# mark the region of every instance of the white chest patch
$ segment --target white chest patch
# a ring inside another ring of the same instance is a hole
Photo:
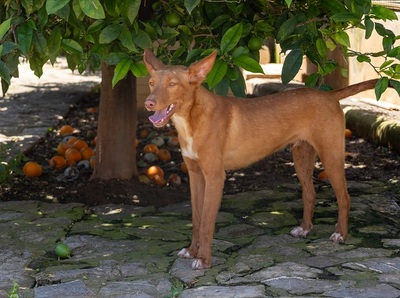
[[[176,115],[173,115],[172,118],[173,121],[180,137],[181,138],[185,141],[185,144],[181,144],[181,152],[183,156],[191,159],[195,160],[199,157],[198,156],[197,152],[193,150],[193,138],[190,131],[189,131],[187,123],[184,118],[180,117]]]

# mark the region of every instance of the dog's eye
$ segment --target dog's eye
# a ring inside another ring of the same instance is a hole
[[[150,81],[149,84],[149,86],[154,86],[154,82]]]
[[[174,82],[170,82],[169,85],[171,87],[175,86],[177,84]]]

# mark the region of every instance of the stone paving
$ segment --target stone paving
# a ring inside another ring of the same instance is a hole
[[[350,236],[346,244],[333,244],[328,239],[334,228],[336,213],[336,205],[333,192],[329,185],[319,187],[314,229],[308,239],[297,239],[287,235],[291,228],[297,224],[302,210],[299,187],[294,184],[282,185],[273,189],[225,196],[218,218],[213,250],[213,267],[208,270],[190,270],[191,260],[176,258],[177,251],[189,244],[191,235],[190,204],[186,202],[161,208],[118,205],[107,205],[89,208],[77,203],[61,205],[34,201],[14,202],[1,202],[0,207],[0,297],[5,297],[15,281],[19,286],[20,297],[187,297],[400,297],[400,225],[399,186],[397,182],[349,182],[349,190],[353,200],[350,218]],[[72,249],[71,258],[58,259],[54,252],[55,245],[59,240],[66,244]]]
[[[89,208],[80,204],[59,204],[34,201],[0,202],[0,297],[7,297],[16,282],[19,286],[19,297],[47,298],[52,297],[185,297],[400,297],[400,196],[399,173],[394,173],[391,181],[349,181],[349,191],[352,198],[349,240],[344,244],[334,244],[327,240],[334,229],[337,210],[333,192],[329,184],[317,186],[317,205],[313,230],[307,239],[296,239],[287,234],[297,224],[302,212],[300,189],[298,184],[279,185],[272,189],[224,196],[217,223],[213,246],[213,267],[208,270],[190,270],[191,260],[176,258],[177,252],[190,243],[191,231],[190,204],[185,202],[160,208],[117,205],[106,205]],[[31,96],[28,91],[20,96],[1,99],[0,130],[8,126],[10,130],[1,130],[5,142],[17,137],[17,144],[24,146],[24,135],[35,135],[25,129],[38,128],[36,135],[40,137],[74,101],[72,85],[55,85],[59,90],[52,95],[53,102],[45,112],[26,107],[18,114],[19,105],[11,112],[12,101]],[[70,258],[59,260],[54,252],[55,244],[62,241],[72,249]],[[18,115],[29,116],[33,119],[11,134],[12,128],[21,122]],[[85,91],[99,80],[95,76],[80,84]],[[62,80],[71,83],[77,77],[63,71]],[[14,118],[14,125],[5,123]]]

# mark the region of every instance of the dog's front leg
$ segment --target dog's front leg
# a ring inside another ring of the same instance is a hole
[[[221,202],[225,176],[222,164],[218,166],[215,162],[210,162],[200,167],[195,161],[185,159],[189,168],[192,208],[193,237],[190,247],[182,249],[177,256],[188,258],[194,257],[195,259],[192,264],[192,269],[204,269],[211,267],[211,244],[213,239],[216,219]]]
[[[215,163],[211,163],[208,165],[201,168],[204,176],[205,184],[204,198],[202,206],[199,234],[199,246],[196,258],[192,264],[192,269],[203,269],[211,267],[212,260],[211,255],[211,246],[214,234],[216,219],[220,206],[221,202],[225,177],[225,172],[222,166]]]
[[[179,257],[186,258],[193,258],[197,256],[198,251],[200,243],[199,235],[201,220],[204,198],[205,184],[205,180],[202,172],[196,161],[188,158],[183,158],[188,168],[189,176],[192,213],[192,240],[191,244],[189,248],[183,248],[178,254]]]

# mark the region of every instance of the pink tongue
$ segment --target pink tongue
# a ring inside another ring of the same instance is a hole
[[[153,115],[149,117],[149,119],[152,123],[156,123],[166,118],[167,116],[167,108],[164,109],[159,111],[156,111]]]

